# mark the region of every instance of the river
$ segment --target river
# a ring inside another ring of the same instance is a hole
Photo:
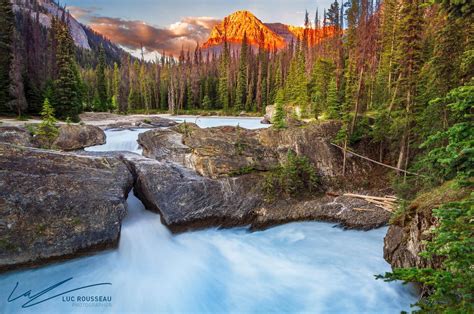
[[[201,313],[207,312],[229,313],[303,312],[312,313],[398,313],[416,301],[416,296],[410,288],[397,282],[389,283],[374,279],[374,275],[389,271],[390,267],[383,258],[383,237],[388,229],[382,228],[366,232],[360,231],[345,231],[329,223],[313,222],[290,223],[258,232],[250,232],[244,228],[221,230],[211,229],[172,235],[160,221],[159,215],[146,210],[138,199],[131,192],[128,198],[128,215],[124,220],[118,249],[34,269],[0,274],[0,313]],[[126,150],[140,152],[136,139],[141,130],[111,131],[107,133],[107,144],[88,149],[92,151]],[[10,299],[31,289],[30,297],[48,287],[72,277],[69,281],[43,295],[34,301],[45,299],[61,292],[99,283],[108,284],[75,291],[29,307],[22,308],[28,297],[9,302],[7,300],[18,282],[18,287]],[[251,128],[261,127],[256,119],[200,118],[186,121],[196,122],[202,127],[237,124]],[[105,301],[87,300],[91,297],[103,297]]]

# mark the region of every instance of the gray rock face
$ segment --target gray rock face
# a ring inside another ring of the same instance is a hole
[[[336,177],[342,174],[343,156],[342,152],[337,148],[329,144],[339,131],[341,124],[336,122],[328,122],[319,124],[311,124],[301,127],[295,127],[282,130],[268,129],[264,129],[259,132],[259,140],[261,144],[274,150],[278,153],[280,159],[284,158],[290,149],[299,155],[306,156],[313,164],[321,176],[330,177]],[[370,165],[355,159],[349,158],[347,161],[346,170],[347,174],[363,174],[368,169],[370,169]]]
[[[426,247],[426,242],[430,240],[433,235],[431,229],[438,225],[438,220],[433,214],[433,210],[439,208],[441,205],[466,199],[471,195],[472,189],[468,187],[459,187],[453,182],[448,181],[439,187],[419,196],[401,213],[395,217],[392,221],[384,241],[384,258],[395,268],[422,267],[429,267],[436,268],[441,266],[441,258],[426,259],[420,256],[421,252],[425,251]]]
[[[337,197],[321,196],[306,200],[280,199],[275,202],[266,202],[262,187],[262,174],[256,173],[231,178],[227,177],[215,179],[201,176],[191,170],[173,162],[153,160],[130,154],[123,154],[122,158],[129,164],[136,177],[135,192],[148,209],[161,214],[163,223],[173,232],[178,232],[209,227],[228,227],[250,225],[254,229],[260,229],[290,221],[313,220],[334,222],[345,228],[367,230],[385,225],[390,217],[389,213],[362,200],[343,196]]]
[[[193,124],[187,123],[165,130],[152,130],[139,135],[139,142],[144,150],[144,155],[155,160],[143,158],[126,158],[137,178],[135,192],[148,208],[161,213],[165,224],[173,231],[214,226],[252,225],[256,229],[290,221],[315,220],[335,222],[344,227],[367,230],[385,225],[391,214],[364,201],[345,197],[327,197],[317,194],[307,199],[287,199],[280,195],[276,201],[265,201],[266,195],[263,191],[265,174],[285,160],[288,150],[292,150],[299,154],[308,157],[326,182],[325,188],[332,190],[340,189],[339,185],[331,186],[331,179],[340,175],[343,154],[329,143],[341,126],[333,123],[291,128],[283,131],[238,129],[234,127],[222,127],[202,129]],[[364,173],[365,169],[355,161],[348,161],[348,174]]]
[[[8,143],[21,146],[30,147],[34,147],[33,138],[29,132],[25,129],[18,127],[10,127],[0,127],[0,142],[4,143]]]
[[[144,150],[144,156],[160,160],[166,159],[178,162],[206,177],[217,178],[237,173],[250,169],[260,171],[267,171],[276,167],[285,160],[289,149],[309,159],[323,178],[330,179],[336,178],[342,175],[343,155],[339,149],[331,145],[331,140],[335,137],[341,126],[339,122],[330,122],[318,124],[311,124],[300,127],[293,127],[283,130],[266,129],[254,130],[232,127],[219,127],[202,129],[191,123],[186,123],[186,131],[183,124],[167,130],[154,130],[140,134],[139,141]],[[352,158],[349,153],[346,165],[346,179],[353,177],[364,178],[373,169],[372,165],[360,159]]]
[[[275,105],[267,105],[265,109],[266,112],[261,122],[263,124],[271,124],[272,122],[275,111]]]
[[[258,188],[255,184],[258,180],[255,175],[249,175],[236,178],[223,178],[216,180],[200,176],[193,171],[175,163],[169,162],[163,162],[126,154],[123,158],[128,162],[136,177],[135,192],[147,208],[161,214],[163,222],[174,232],[214,226],[228,227],[248,224],[252,222],[253,211],[262,201]]]
[[[53,147],[62,150],[67,151],[71,151],[81,149],[87,147],[105,144],[106,140],[106,136],[103,130],[98,127],[90,125],[61,125],[59,131],[59,135],[53,144]]]
[[[304,220],[334,222],[343,227],[349,229],[368,230],[386,225],[391,215],[390,213],[380,208],[374,206],[361,199],[357,199],[344,196],[335,197],[327,196],[318,197],[306,200],[279,200],[274,203],[266,204],[256,211],[256,218],[253,224],[254,229],[292,221],[299,221]]]
[[[186,158],[192,153],[192,149],[182,143],[183,137],[181,133],[168,129],[158,129],[139,134],[138,142],[143,149],[143,155],[158,160],[170,160],[182,164],[186,164]]]
[[[42,264],[48,262],[72,257],[85,253],[118,245],[122,219],[126,213],[126,197],[133,184],[133,178],[125,164],[116,158],[108,157],[92,157],[27,148],[0,143],[0,271]]]

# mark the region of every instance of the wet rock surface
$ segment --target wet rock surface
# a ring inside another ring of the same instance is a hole
[[[126,197],[133,184],[133,177],[123,162],[114,157],[95,157],[27,148],[0,143],[0,271],[38,265],[48,262],[74,257],[81,254],[116,246],[120,235],[121,221],[126,213]]]

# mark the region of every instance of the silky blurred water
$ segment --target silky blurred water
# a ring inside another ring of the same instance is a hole
[[[409,310],[409,304],[415,302],[415,296],[407,286],[375,280],[374,275],[391,270],[381,254],[386,227],[367,232],[357,231],[345,231],[330,224],[314,222],[291,223],[259,232],[249,232],[244,228],[222,230],[212,229],[173,235],[161,224],[159,215],[146,211],[140,201],[131,192],[128,199],[128,215],[124,220],[118,249],[36,269],[9,273],[0,276],[0,313],[155,313],[159,312],[180,313],[266,313],[271,312],[344,313],[398,313],[402,310]],[[27,296],[12,302],[6,301],[18,281],[18,287],[10,299],[31,290],[29,297],[59,282],[72,277],[73,279],[41,296],[44,299],[68,290],[99,283],[112,283],[69,293],[28,308],[22,308],[22,304],[29,300]],[[140,131],[107,131],[108,143],[101,149],[138,151],[135,142]],[[91,296],[112,297],[111,303],[83,302],[68,302],[63,296]]]

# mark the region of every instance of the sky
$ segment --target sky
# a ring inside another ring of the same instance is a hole
[[[292,25],[303,25],[305,10],[309,12],[313,20],[316,8],[320,7],[320,12],[331,4],[331,0],[310,1],[306,0],[212,0],[143,0],[139,1],[113,0],[67,0],[67,6],[74,17],[83,23],[90,26],[95,30],[103,34],[130,51],[136,50],[143,46],[147,52],[160,51],[176,54],[182,47],[189,48],[194,47],[197,42],[204,43],[213,26],[226,16],[238,10],[249,10],[258,18],[264,22],[279,22]]]

